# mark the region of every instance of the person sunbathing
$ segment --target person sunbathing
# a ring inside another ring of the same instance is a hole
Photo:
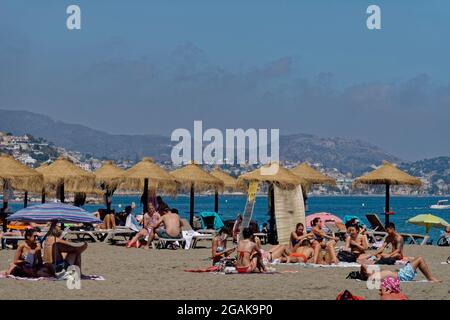
[[[403,252],[404,240],[402,236],[396,232],[395,225],[394,223],[389,223],[386,227],[387,236],[383,244],[376,253],[375,255],[378,260],[382,258],[392,258],[396,260],[402,260],[404,257]],[[384,253],[385,248],[390,244],[392,245],[392,249],[390,253]]]
[[[326,264],[335,264],[339,262],[334,249],[336,243],[339,239],[335,237],[327,235],[323,229],[323,221],[317,217],[312,220],[311,224],[312,228],[312,232],[314,239],[312,246],[314,250],[314,254],[313,263],[315,264],[326,262]],[[325,260],[321,259],[321,250],[323,249],[326,251]]]
[[[313,259],[315,250],[311,247],[311,243],[309,239],[306,238],[299,242],[295,245],[287,259],[288,264],[289,263],[307,263]]]
[[[44,243],[44,266],[46,266],[49,273],[53,275],[67,268],[72,265],[78,266],[81,274],[81,254],[87,249],[88,245],[85,241],[82,246],[77,246],[61,238],[62,233],[60,227],[56,223],[52,223]]]
[[[292,232],[291,231],[290,240],[291,248],[295,247],[297,243],[298,243],[305,239],[312,239],[313,237],[314,236],[310,233],[305,233],[304,230],[304,226],[302,223],[298,223],[296,226],[295,230]]]
[[[152,231],[150,235],[148,240],[148,244],[147,248],[151,245],[156,235],[162,239],[182,239],[182,234],[181,230],[182,224],[179,215],[175,213],[171,212],[171,208],[165,208],[162,213],[160,218],[155,222],[151,225]],[[163,223],[164,227],[159,228]]]
[[[1,273],[6,275],[10,275],[22,277],[32,277],[30,278],[50,276],[44,267],[41,252],[41,247],[39,243],[37,243],[38,231],[35,229],[27,229],[24,234],[25,241],[20,244],[17,249],[14,257],[14,261],[8,270]]]
[[[161,217],[159,213],[158,213],[153,205],[154,204],[149,203],[148,206],[148,212],[144,214],[143,219],[143,228],[128,242],[126,247],[129,248],[135,245],[138,247],[140,246],[140,242],[138,240],[145,237],[145,241],[149,242],[148,241],[152,233],[152,225],[158,221]]]
[[[243,239],[239,240],[237,248],[237,254],[236,269],[240,272],[245,273],[258,272],[265,272],[266,270],[262,260],[262,255],[260,250],[257,245],[254,241],[253,236],[253,232],[251,228],[245,227],[242,233]]]
[[[371,270],[364,264],[361,265],[360,272],[362,280],[373,281],[377,280],[381,281],[387,277],[391,277],[398,278],[399,281],[413,281],[417,274],[417,269],[419,269],[428,281],[433,282],[442,282],[434,277],[433,277],[425,260],[423,257],[417,257],[398,270],[396,271],[387,270],[383,270],[379,271]]]
[[[360,229],[358,224],[352,224],[348,223],[346,227],[347,227],[347,232],[348,234],[346,238],[346,242],[343,250],[353,253],[356,259],[362,260],[367,259],[370,255],[365,253],[369,246],[367,236],[360,234]]]
[[[212,261],[213,265],[217,263],[222,259],[228,257],[235,249],[236,248],[231,248],[227,249],[227,240],[229,233],[229,229],[225,227],[223,227],[213,239],[212,242]]]

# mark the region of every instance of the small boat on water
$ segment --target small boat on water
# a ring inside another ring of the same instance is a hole
[[[448,200],[440,200],[435,204],[430,206],[431,209],[450,209],[450,203],[449,205]]]

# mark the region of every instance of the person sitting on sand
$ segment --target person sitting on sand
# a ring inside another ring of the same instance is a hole
[[[50,274],[54,275],[72,265],[78,266],[81,274],[81,254],[87,249],[88,245],[85,241],[82,246],[77,246],[61,238],[62,233],[60,227],[56,223],[52,223],[44,243],[44,264],[47,268]]]
[[[182,239],[182,234],[181,230],[182,224],[179,215],[172,212],[170,208],[166,207],[163,211],[160,218],[156,222],[151,225],[152,231],[150,236],[149,236],[147,249],[151,244],[157,234],[160,239],[168,239]],[[164,228],[157,228],[164,224]]]
[[[314,256],[313,263],[318,264],[321,259],[320,258],[321,251],[322,249],[326,250],[326,258],[325,260],[327,264],[334,264],[339,263],[334,249],[336,242],[340,239],[327,235],[323,229],[323,221],[317,217],[312,220],[311,224],[314,240],[312,245],[314,250]]]
[[[388,223],[386,227],[387,236],[383,244],[376,253],[377,260],[384,258],[392,258],[396,260],[401,260],[404,258],[403,251],[404,239],[400,234],[396,232],[395,225],[394,223]],[[385,248],[390,244],[392,245],[392,249],[390,253],[384,253]]]
[[[140,245],[139,239],[144,238],[148,242],[149,237],[152,233],[152,225],[156,223],[161,217],[159,213],[158,213],[153,205],[154,204],[149,203],[148,206],[148,212],[144,214],[143,219],[143,228],[128,242],[126,247],[131,248],[134,244],[138,249]]]
[[[41,248],[40,244],[36,242],[38,235],[38,230],[34,229],[27,229],[24,234],[25,241],[20,244],[17,249],[14,257],[14,261],[8,270],[2,273],[6,275],[10,275],[22,277],[44,277],[49,275],[44,267],[41,252]]]
[[[408,299],[405,295],[401,293],[400,286],[400,282],[397,278],[391,277],[387,277],[381,281],[380,289],[379,294],[380,292],[380,299],[383,300],[408,300]]]
[[[243,239],[239,240],[239,242],[236,250],[237,254],[236,269],[240,270],[245,273],[258,272],[265,272],[266,270],[262,260],[262,255],[260,250],[257,245],[254,241],[254,237],[252,229],[248,227],[243,229]]]
[[[227,240],[229,233],[229,229],[225,227],[224,227],[219,230],[219,231],[217,235],[213,238],[212,243],[212,261],[213,265],[220,261],[223,258],[225,258],[229,256],[235,249],[236,248],[231,248],[227,249]]]
[[[291,248],[293,248],[297,245],[296,244],[304,240],[305,239],[313,239],[313,235],[310,233],[305,233],[304,231],[304,227],[303,223],[297,223],[295,230],[292,233],[291,231],[290,240]]]
[[[347,234],[344,250],[353,253],[357,259],[367,259],[370,255],[365,253],[369,246],[367,237],[359,232],[359,224],[352,224],[348,223],[346,227],[347,227],[347,231],[348,235]]]
[[[384,278],[391,277],[398,278],[399,281],[413,281],[417,274],[417,269],[419,269],[428,281],[433,282],[442,282],[434,277],[433,277],[424,258],[422,257],[418,257],[409,262],[397,271],[386,270],[378,271],[369,271],[369,268],[364,264],[361,265],[360,272],[361,276],[361,280],[373,281],[378,280],[382,281]]]
[[[239,213],[235,221],[232,230],[232,235],[234,243],[239,241],[240,231],[240,227],[242,223],[243,219],[243,218]]]

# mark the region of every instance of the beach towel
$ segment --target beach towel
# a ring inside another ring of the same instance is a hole
[[[201,236],[202,234],[197,232],[193,230],[182,230],[182,236],[185,240],[185,250],[189,250],[191,247],[191,245],[193,237],[197,236]]]
[[[126,221],[125,226],[134,231],[139,232],[141,228],[141,227],[135,216],[131,214],[130,213],[127,217]]]
[[[188,272],[200,273],[209,272],[217,272],[219,269],[219,267],[215,266],[211,266],[207,268],[191,269],[186,269],[183,271]]]
[[[59,279],[55,277],[43,277],[35,278],[23,277],[19,277],[11,275],[7,276],[3,274],[0,274],[0,279],[11,279],[29,281],[66,281],[66,279]],[[82,275],[80,280],[86,280],[103,281],[106,279],[105,278],[101,276],[97,275]]]
[[[355,263],[339,262],[338,264],[328,265],[319,264],[305,263],[280,263],[279,261],[275,261],[269,264],[276,265],[287,265],[292,266],[294,265],[303,267],[308,268],[345,268],[354,267],[352,268],[358,267],[358,269],[361,265],[357,263]]]

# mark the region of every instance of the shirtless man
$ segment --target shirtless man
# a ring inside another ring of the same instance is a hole
[[[320,258],[321,249],[325,249],[327,255],[326,264],[334,264],[338,263],[338,259],[334,250],[334,247],[339,238],[334,237],[327,235],[323,229],[323,221],[319,218],[314,218],[311,223],[312,229],[312,233],[314,237],[313,245],[314,252],[314,256],[313,263],[318,265]]]
[[[152,224],[156,223],[161,217],[159,213],[156,210],[152,203],[148,203],[148,212],[144,214],[143,219],[143,227],[133,238],[133,239],[128,242],[127,247],[128,248],[129,248],[136,244],[136,247],[139,247],[139,243],[138,240],[143,237],[147,239],[149,238],[152,233]]]
[[[262,255],[260,250],[256,244],[253,239],[253,231],[248,227],[243,230],[243,239],[239,241],[237,248],[237,255],[236,268],[248,273],[259,271],[260,272],[265,272],[266,270],[262,260]]]
[[[151,235],[149,236],[148,243],[149,247],[156,235],[158,235],[159,238],[182,239],[182,234],[181,230],[182,224],[178,214],[172,212],[169,207],[164,208],[161,216],[156,222],[151,225],[152,229]],[[164,228],[158,228],[162,224],[164,224]]]
[[[369,246],[368,241],[366,236],[360,233],[360,228],[358,224],[348,224],[347,229],[348,234],[347,236],[345,245],[344,250],[351,252],[355,255],[358,260],[363,260],[369,257],[370,255],[365,253]]]
[[[397,260],[402,260],[404,256],[403,255],[403,249],[404,241],[402,236],[396,232],[394,223],[389,223],[386,227],[386,231],[388,235],[385,240],[383,244],[376,253],[377,260],[384,258],[393,258]],[[385,248],[390,244],[392,245],[392,249],[390,253],[384,253]]]
[[[372,281],[379,280],[381,281],[386,278],[389,277],[397,278],[400,281],[413,281],[415,278],[417,273],[417,269],[419,269],[428,281],[433,282],[441,282],[441,281],[432,276],[427,264],[423,257],[417,257],[408,263],[397,271],[386,270],[378,271],[373,270],[369,272],[369,268],[366,265],[362,264],[360,270],[362,280]]]

